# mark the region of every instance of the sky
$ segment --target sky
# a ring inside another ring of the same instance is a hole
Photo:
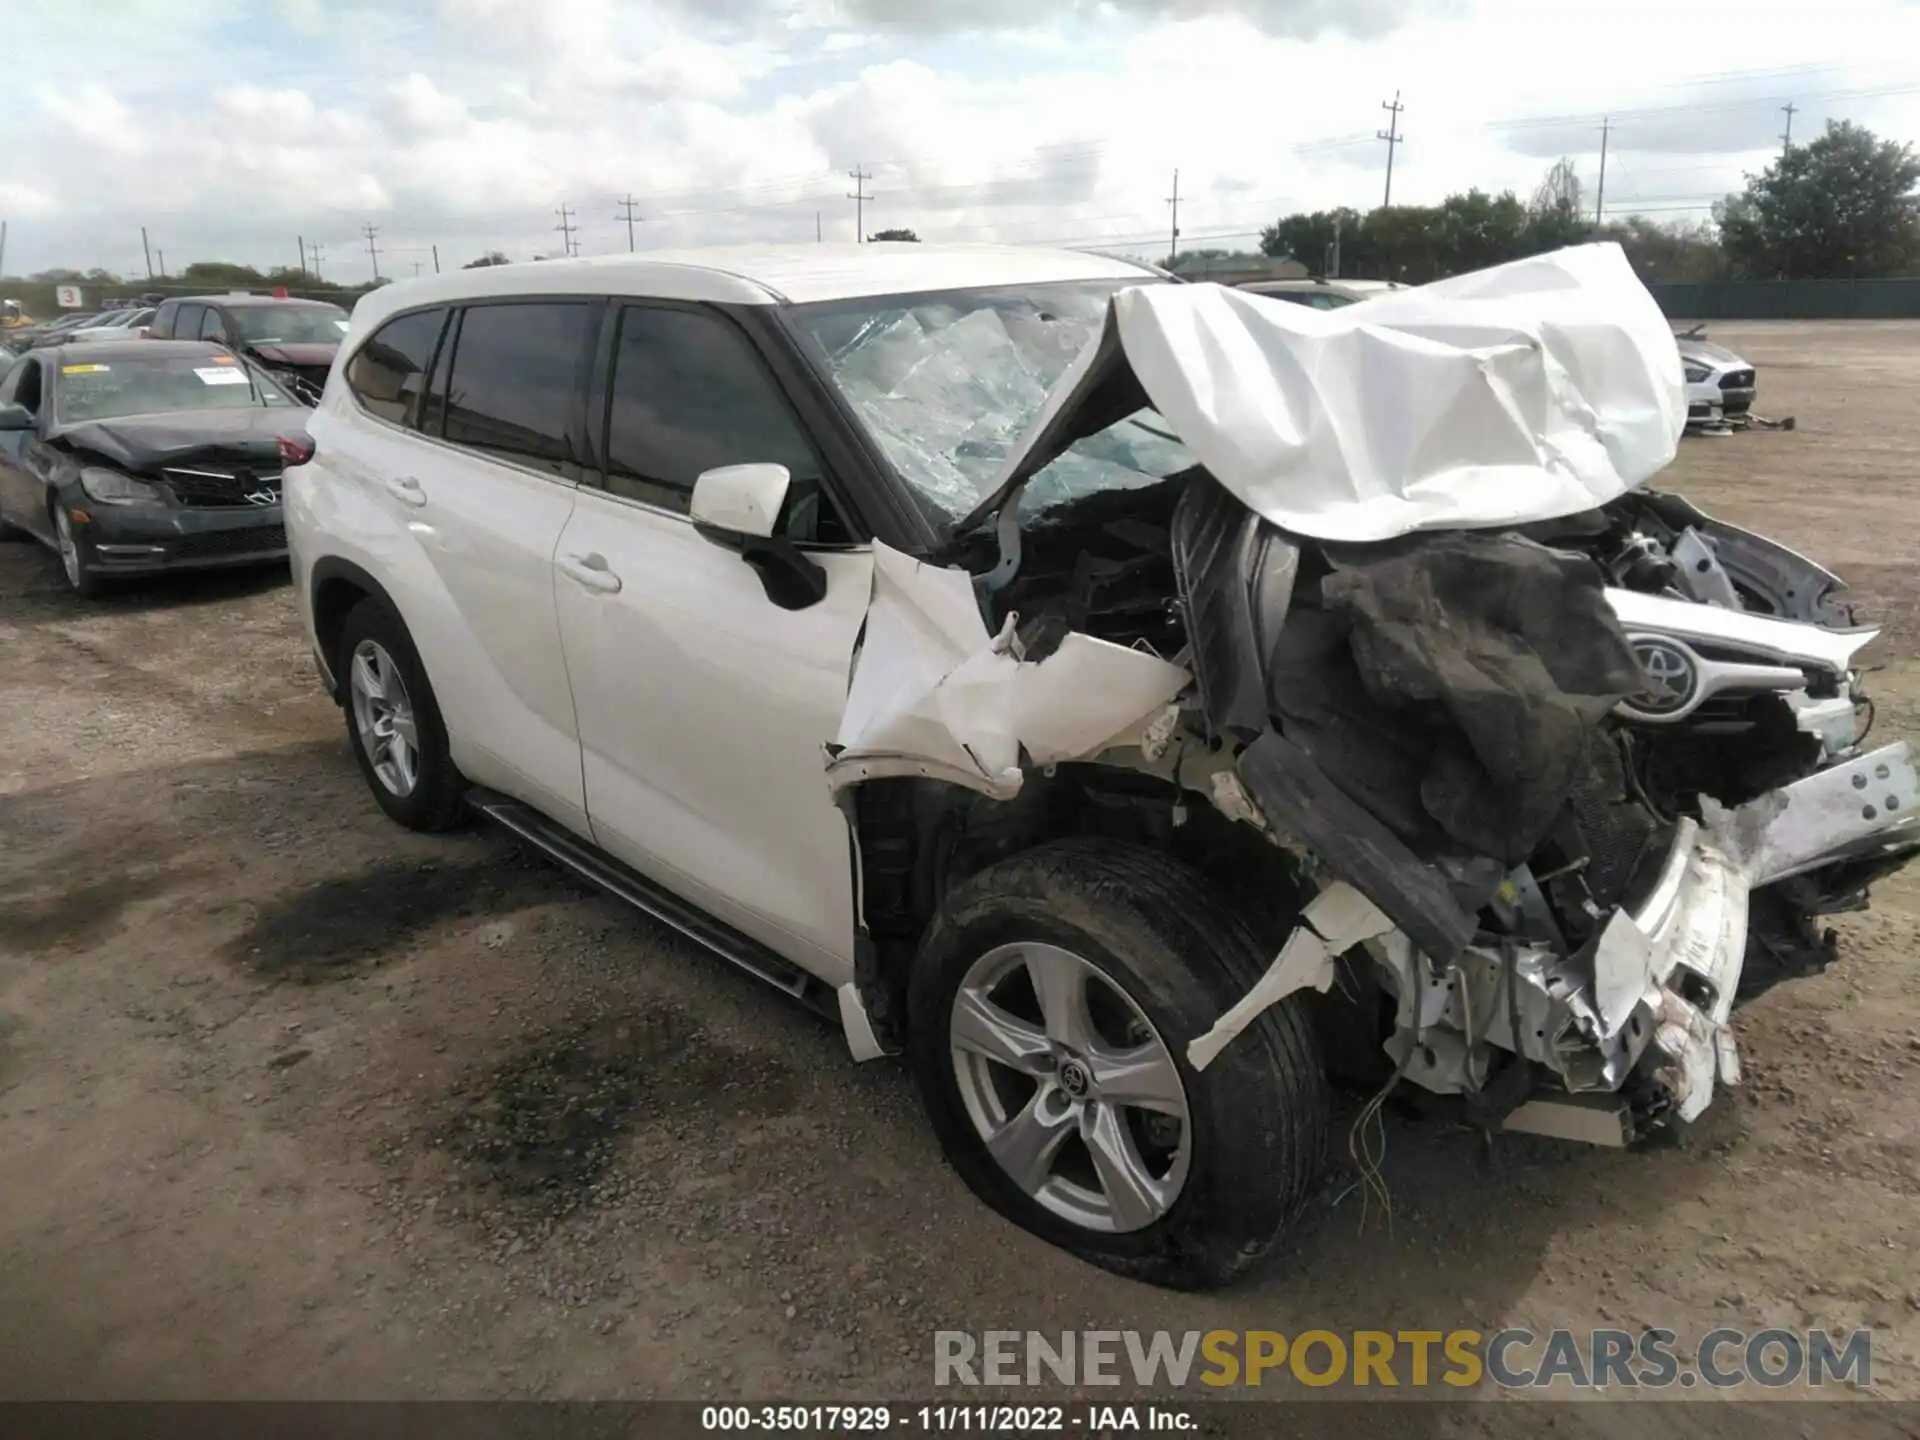
[[[1606,213],[1692,219],[1779,152],[1789,102],[1794,139],[1811,138],[1828,118],[1855,119],[1895,138],[1920,140],[1920,0],[1829,0],[1821,6],[1753,0],[1735,9],[1654,0],[815,0],[88,0],[0,0],[9,82],[0,96],[0,217],[7,221],[6,274],[60,265],[145,274],[140,227],[173,272],[194,259],[290,266],[315,243],[323,276],[346,282],[432,270],[499,249],[515,260],[563,253],[562,206],[582,255],[629,248],[621,201],[633,199],[635,247],[855,239],[857,207],[868,231],[905,225],[929,241],[1061,243],[1164,256],[1177,177],[1181,247],[1254,248],[1259,228],[1291,210],[1379,204],[1386,184],[1385,102],[1401,98],[1392,198],[1420,204],[1469,187],[1528,193],[1558,156],[1572,156],[1592,198],[1607,121]]]

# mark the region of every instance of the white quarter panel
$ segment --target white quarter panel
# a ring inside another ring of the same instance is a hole
[[[591,832],[600,846],[835,985],[851,978],[854,915],[849,835],[825,781],[823,752],[845,705],[852,650],[871,595],[872,558],[867,552],[815,553],[830,577],[826,597],[802,611],[784,611],[767,600],[758,577],[735,552],[702,537],[686,519],[582,489],[559,546],[556,585],[561,627],[578,710]],[[564,563],[598,556],[621,584],[617,593],[569,579]]]

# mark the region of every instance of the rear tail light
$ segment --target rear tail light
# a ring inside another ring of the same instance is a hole
[[[313,441],[304,435],[293,438],[281,437],[277,441],[280,459],[284,468],[306,464],[313,458],[316,448]]]

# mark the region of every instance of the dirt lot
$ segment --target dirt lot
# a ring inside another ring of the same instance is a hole
[[[1475,1136],[1393,1121],[1387,1158],[1395,1228],[1360,1231],[1358,1196],[1337,1179],[1274,1275],[1224,1297],[1167,1296],[1091,1271],[1011,1229],[973,1201],[941,1163],[899,1066],[851,1064],[837,1032],[490,833],[416,838],[382,820],[344,751],[339,715],[318,692],[283,576],[230,577],[132,589],[87,606],[68,598],[51,554],[11,544],[0,555],[0,1396],[837,1397],[926,1395],[934,1328],[1411,1328],[1658,1324],[1697,1338],[1717,1325],[1874,1326],[1876,1389],[1920,1400],[1920,874],[1883,886],[1875,913],[1844,921],[1845,960],[1826,977],[1773,991],[1743,1019],[1748,1086],[1684,1144],[1628,1156],[1507,1139],[1487,1158]],[[1920,324],[1717,326],[1761,371],[1762,410],[1798,415],[1797,432],[1687,442],[1671,482],[1710,508],[1812,551],[1848,577],[1889,633],[1870,654],[1882,733],[1920,736]]]

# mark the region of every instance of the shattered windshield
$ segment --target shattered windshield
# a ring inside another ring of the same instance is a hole
[[[349,319],[344,311],[331,307],[313,307],[290,305],[235,307],[232,311],[235,325],[247,343],[259,345],[286,344],[339,344]]]
[[[790,311],[802,333],[818,346],[832,379],[896,469],[942,529],[965,515],[984,499],[1056,381],[1099,330],[1111,294],[1136,280],[1118,279],[861,299],[802,307]],[[1147,486],[1195,463],[1152,411],[1144,411],[1076,444],[1035,475],[1022,495],[1021,512],[1027,518],[1089,493]]]

